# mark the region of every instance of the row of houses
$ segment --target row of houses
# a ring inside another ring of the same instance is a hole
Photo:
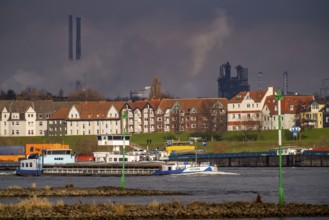
[[[270,130],[278,128],[278,113],[276,97],[276,93],[273,87],[269,87],[266,91],[255,91],[241,92],[229,100],[222,98],[199,98],[150,100],[130,102],[123,101],[75,102],[31,101],[16,100],[12,101],[0,101],[0,136],[53,136],[78,135],[122,134],[124,129],[128,133],[179,132],[198,132],[248,130]],[[282,98],[282,125],[285,130],[295,125],[318,128],[329,127],[329,108],[328,104],[316,102],[313,96],[289,95]],[[124,112],[127,117],[123,118]]]

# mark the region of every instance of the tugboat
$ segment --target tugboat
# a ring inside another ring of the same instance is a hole
[[[16,171],[16,175],[24,176],[28,175],[39,176],[42,174],[42,156],[40,156],[37,154],[32,154],[34,155],[29,155],[27,159],[24,159],[20,160],[19,165],[19,166]]]

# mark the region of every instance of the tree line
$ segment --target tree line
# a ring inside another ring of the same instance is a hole
[[[65,101],[122,101],[126,101],[131,99],[134,101],[141,99],[138,97],[124,97],[118,96],[112,99],[105,97],[101,92],[96,89],[92,88],[87,88],[83,87],[79,81],[77,81],[74,90],[70,92],[67,96],[64,96],[64,92],[61,88],[56,95],[49,92],[45,90],[32,87],[28,87],[19,93],[17,93],[12,89],[5,91],[0,88],[0,100],[42,100]],[[152,81],[150,94],[149,98],[154,99],[173,98],[173,96],[168,93],[164,93],[162,90],[162,85],[161,80],[156,75]]]

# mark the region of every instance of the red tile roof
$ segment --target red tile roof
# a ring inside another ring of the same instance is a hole
[[[302,106],[306,106],[310,101],[314,100],[314,97],[309,95],[304,95],[306,96],[300,95],[286,95],[288,96],[283,96],[283,100],[281,102],[281,113],[284,114],[295,114],[302,110]],[[265,106],[266,104],[269,109],[271,114],[273,115],[277,115],[278,113],[279,112],[275,111],[275,106],[277,106],[277,101],[275,100],[276,96],[272,95],[273,96],[268,96],[265,101]]]

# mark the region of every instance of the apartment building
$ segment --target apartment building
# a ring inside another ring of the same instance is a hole
[[[250,130],[258,130],[263,129],[263,108],[267,97],[275,95],[274,87],[270,87],[266,90],[260,91],[244,91],[239,93],[229,100],[227,110],[227,131]]]
[[[48,121],[49,133],[50,136],[63,135],[88,135],[111,134],[121,134],[122,132],[121,111],[125,104],[125,102],[83,102],[79,103],[74,103],[70,108],[65,107],[61,107],[53,114],[51,116]]]
[[[323,128],[329,128],[329,101],[327,101],[323,108],[319,111],[322,113],[323,119]]]
[[[294,126],[301,126],[302,121],[301,114],[307,107],[310,102],[314,100],[314,96],[304,95],[288,95],[284,96],[281,102],[281,123],[282,129],[289,129]],[[267,97],[263,108],[263,119],[262,126],[264,130],[269,130],[278,129],[279,124],[278,123],[278,102],[276,99],[276,95],[272,95]]]
[[[0,101],[0,136],[42,136],[47,135],[47,121],[50,116],[55,110],[52,101],[47,100],[33,101],[17,100],[12,101]]]
[[[326,112],[326,107],[325,109],[326,103],[327,102],[315,101],[314,99],[308,103],[307,108],[304,108],[302,112],[301,113],[301,123],[302,127],[315,128],[323,128],[323,124],[326,123],[324,120],[323,116]]]
[[[271,86],[267,90],[259,91],[241,92],[231,99],[228,104],[228,131],[239,130],[273,130],[278,129],[278,102],[276,99],[276,93]],[[288,129],[295,125],[301,126],[301,114],[303,110],[307,108],[309,102],[314,100],[314,96],[304,95],[286,95],[281,102],[281,124],[283,129]]]
[[[133,134],[138,133],[165,132],[180,132],[185,131],[189,132],[198,131],[203,131],[226,130],[226,111],[227,99],[223,98],[210,98],[206,99],[169,99],[131,102],[93,102],[75,103],[69,108],[64,106],[60,107],[48,120],[48,125],[49,135],[88,135],[111,134],[122,134],[125,127],[127,133]],[[126,119],[122,117],[125,111]]]
[[[156,132],[191,132],[220,131],[225,131],[227,124],[226,116],[227,108],[227,104],[228,100],[225,98],[194,98],[190,99],[166,99],[162,100],[156,112]]]

